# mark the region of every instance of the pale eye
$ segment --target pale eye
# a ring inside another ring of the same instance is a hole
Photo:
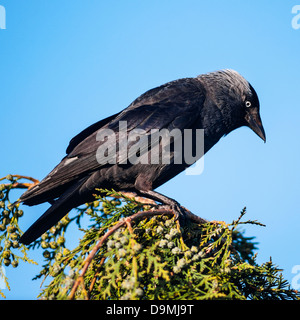
[[[251,107],[251,102],[250,101],[247,101],[246,100],[245,105],[247,108]]]

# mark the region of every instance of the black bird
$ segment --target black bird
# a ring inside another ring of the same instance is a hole
[[[95,188],[105,188],[126,191],[133,191],[141,195],[171,206],[177,213],[181,214],[179,203],[153,190],[174,177],[192,164],[184,162],[180,164],[174,163],[174,151],[170,145],[171,155],[170,164],[136,164],[116,162],[101,163],[96,156],[98,148],[108,140],[99,141],[97,134],[100,129],[109,129],[116,133],[117,140],[120,140],[119,129],[119,121],[127,121],[127,136],[135,129],[143,129],[148,135],[151,129],[182,129],[204,129],[204,153],[214,146],[221,137],[242,126],[248,126],[261,138],[266,141],[264,129],[260,118],[258,97],[252,86],[237,72],[233,70],[222,70],[198,76],[194,78],[185,78],[169,82],[163,85],[148,91],[140,96],[122,111],[98,122],[85,129],[71,140],[66,151],[67,155],[62,160],[42,181],[24,193],[19,201],[30,206],[48,202],[52,205],[23,235],[19,240],[25,244],[29,244],[45,232],[56,223],[73,208],[94,200],[93,196]],[[120,155],[120,149],[116,148],[116,152]],[[194,142],[193,147],[193,153],[196,147]]]

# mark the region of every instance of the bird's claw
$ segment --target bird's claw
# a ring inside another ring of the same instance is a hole
[[[173,204],[175,205],[171,205],[171,209],[173,212],[174,213],[174,217],[175,221],[179,220],[179,223],[181,223],[185,224],[186,217],[186,213],[183,207],[181,206],[177,203]]]

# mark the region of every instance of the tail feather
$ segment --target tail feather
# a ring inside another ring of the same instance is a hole
[[[78,191],[85,179],[79,181],[71,187],[57,200],[54,203],[37,221],[33,223],[27,231],[20,237],[20,242],[27,245],[34,241],[54,225],[62,218],[73,208],[81,204],[80,197]]]

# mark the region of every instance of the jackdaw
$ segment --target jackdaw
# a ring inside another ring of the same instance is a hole
[[[143,135],[148,135],[154,129],[178,129],[184,134],[184,129],[192,129],[191,139],[195,134],[196,130],[204,129],[204,154],[213,147],[221,137],[242,126],[249,126],[262,140],[267,141],[259,112],[259,102],[257,94],[251,84],[236,71],[227,69],[200,75],[194,78],[185,78],[169,82],[146,92],[136,99],[124,110],[98,122],[85,129],[71,140],[66,151],[67,155],[62,160],[42,181],[28,190],[20,197],[19,201],[30,206],[48,202],[52,205],[23,235],[19,241],[25,244],[30,244],[49,229],[73,208],[85,203],[94,201],[95,188],[113,189],[119,191],[133,191],[139,195],[143,196],[170,206],[177,216],[183,214],[181,207],[178,202],[159,193],[154,190],[187,168],[192,163],[187,163],[182,156],[180,161],[175,162],[174,139],[169,139],[169,145],[170,157],[169,163],[134,163],[126,162],[128,156],[126,152],[134,143],[128,143],[125,150],[119,147],[111,146],[115,154],[110,157],[103,153],[102,158],[106,156],[106,161],[101,162],[101,155],[97,154],[99,148],[110,141],[110,134],[104,138],[99,137],[99,131],[116,133],[112,145],[121,140],[120,131],[120,123],[126,123],[125,139],[135,130],[142,130]],[[144,148],[144,155],[149,158],[151,151]],[[195,152],[196,144],[192,142],[192,152]],[[159,138],[158,145],[163,140]]]

